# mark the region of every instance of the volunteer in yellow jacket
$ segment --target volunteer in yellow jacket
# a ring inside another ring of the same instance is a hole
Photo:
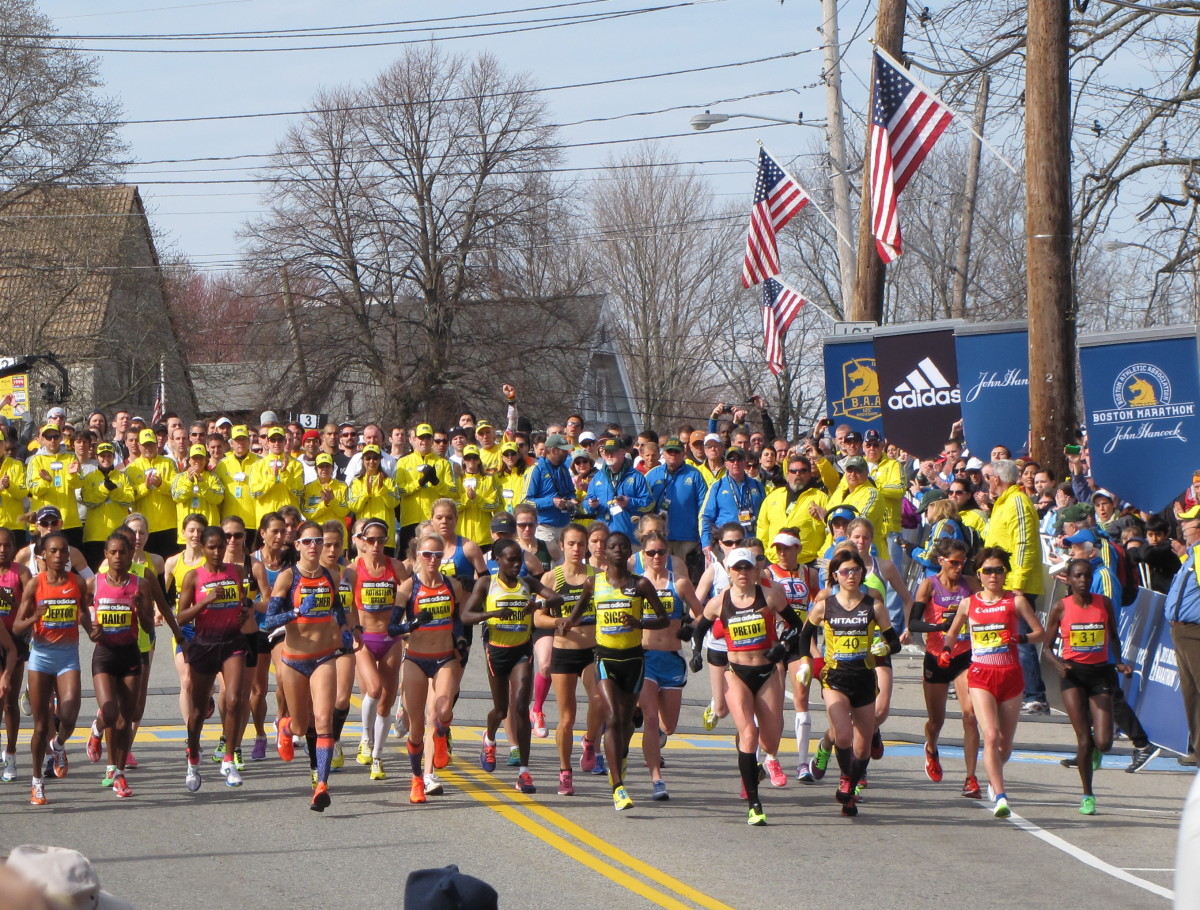
[[[177,517],[175,504],[170,495],[171,485],[176,473],[174,461],[160,454],[158,440],[154,430],[148,428],[140,431],[138,437],[141,454],[126,467],[125,471],[135,495],[133,509],[146,517],[150,534],[144,550],[167,558],[180,550],[177,541]]]
[[[349,489],[343,481],[334,478],[334,461],[330,454],[322,452],[315,456],[315,467],[317,479],[305,485],[302,505],[302,510],[306,519],[323,524],[332,519],[343,523],[350,510],[348,505]]]
[[[846,457],[843,463],[843,479],[829,497],[827,505],[828,511],[842,504],[854,506],[858,517],[868,519],[874,527],[881,525],[884,520],[884,504],[874,483],[869,477],[867,460],[860,455]],[[825,549],[835,543],[831,534],[825,540]]]
[[[63,531],[72,547],[81,548],[83,540],[82,522],[78,514],[74,493],[82,484],[81,467],[71,450],[62,448],[62,431],[56,423],[46,423],[41,432],[42,447],[29,460],[27,466],[26,483],[30,500],[30,511],[35,512],[44,506],[55,506],[63,516]]]
[[[493,476],[484,472],[482,460],[478,446],[470,445],[464,447],[462,455],[463,473],[459,480],[459,533],[482,547],[490,547],[492,543],[490,527],[493,514],[500,508],[501,497]]]
[[[110,534],[124,523],[129,514],[134,497],[134,491],[125,474],[115,467],[115,446],[110,442],[101,442],[96,448],[97,470],[84,476],[81,491],[81,498],[88,510],[84,525],[84,540],[82,550],[90,568],[97,573],[104,558],[104,544]]]
[[[189,447],[186,472],[177,474],[172,482],[171,495],[177,506],[178,524],[178,544],[185,543],[182,531],[183,520],[193,514],[202,514],[210,525],[219,525],[221,520],[220,507],[224,498],[224,489],[216,473],[208,470],[208,453],[204,444],[196,443]]]
[[[517,443],[510,441],[505,441],[499,445],[503,464],[494,475],[501,498],[502,507],[512,513],[515,506],[525,501],[531,472],[529,466],[521,459]]]
[[[863,453],[868,465],[869,476],[875,484],[884,508],[884,521],[876,527],[877,536],[899,534],[901,530],[902,503],[907,487],[900,463],[886,454],[884,437],[878,430],[870,429],[863,436]]]
[[[784,527],[797,528],[801,547],[796,561],[802,565],[812,562],[822,553],[827,531],[823,517],[828,501],[827,493],[821,489],[810,459],[800,455],[788,456],[785,470],[786,484],[768,494],[759,511],[755,536],[767,544],[766,555],[772,565],[781,562],[772,542]]]
[[[287,504],[299,510],[304,489],[303,466],[286,451],[286,432],[283,427],[273,426],[267,430],[266,453],[251,469],[249,477],[249,489],[256,506],[256,527],[266,514],[277,511]]]
[[[396,536],[394,510],[402,498],[394,481],[382,471],[382,453],[379,445],[369,444],[364,447],[362,453],[362,470],[353,480],[350,486],[348,500],[349,507],[359,521],[375,519],[383,523],[388,530],[385,551],[388,557],[395,557]],[[397,474],[407,474],[398,468]]]
[[[24,546],[28,539],[27,525],[21,521],[21,516],[26,513],[25,502],[27,492],[25,463],[11,456],[11,444],[7,438],[0,437],[0,527],[6,528],[12,533],[14,550]]]
[[[488,474],[494,474],[501,468],[502,464],[501,446],[495,441],[496,435],[495,430],[488,420],[482,419],[475,425],[475,434],[477,441],[484,472]]]
[[[410,494],[402,497],[400,508],[400,528],[397,551],[406,554],[409,541],[415,537],[418,524],[431,518],[433,505],[439,498],[456,498],[457,493],[452,463],[434,449],[434,431],[429,423],[421,423],[414,429],[411,441],[413,451],[399,459],[396,466],[397,470],[403,469],[414,479],[416,486]]]
[[[222,517],[235,516],[242,519],[246,527],[251,529],[258,526],[258,514],[255,502],[249,490],[249,475],[254,465],[260,460],[260,456],[252,452],[249,430],[245,425],[238,425],[231,428],[230,439],[231,450],[222,457],[214,469],[224,488],[224,499],[221,506]]]

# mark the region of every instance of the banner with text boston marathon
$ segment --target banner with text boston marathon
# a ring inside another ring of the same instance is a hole
[[[1156,512],[1166,506],[1191,483],[1193,472],[1200,467],[1200,423],[1195,406],[1200,399],[1200,358],[1195,325],[1140,332],[1084,336],[1079,339],[1079,356],[1092,476],[1097,486],[1106,488],[1143,509]]]
[[[871,428],[883,433],[881,416],[880,387],[876,367],[873,343],[869,335],[855,334],[827,337],[824,341],[824,363],[827,415],[838,425],[845,423],[862,434]]]
[[[953,424],[961,417],[959,380],[954,333],[961,320],[945,320],[934,323],[919,323],[882,327],[873,333],[874,347],[885,434],[888,440],[911,454],[920,456],[941,450],[941,444],[949,439]]]
[[[964,324],[955,328],[955,343],[961,390],[961,407],[965,438],[971,442],[973,454],[989,451],[992,446],[1002,444],[1014,453],[1026,450],[1028,435],[1029,394],[1028,333],[1024,321],[986,324]]]

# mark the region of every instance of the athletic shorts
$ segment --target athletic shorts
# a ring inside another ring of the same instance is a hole
[[[31,645],[27,667],[27,672],[37,672],[56,677],[71,671],[80,671],[79,651],[77,643],[62,645],[48,645],[35,642]]]
[[[775,664],[757,665],[746,665],[730,663],[727,670],[738,678],[746,685],[752,695],[756,695],[771,679],[775,674]]]
[[[195,628],[191,623],[179,626],[182,636],[186,642],[190,642],[194,641],[195,633]],[[174,642],[174,653],[181,653],[182,647],[178,642]]]
[[[990,692],[998,702],[1005,702],[1022,695],[1025,689],[1024,676],[1019,664],[999,667],[972,663],[968,671],[968,686],[973,689],[980,689]]]
[[[923,678],[926,683],[937,685],[949,685],[969,668],[971,660],[971,652],[967,650],[952,658],[948,667],[942,667],[938,665],[936,655],[927,651],[924,658],[923,671]]]
[[[725,668],[724,667],[728,666],[728,660],[727,651],[723,650],[716,650],[712,648],[708,648],[706,653],[708,665]]]
[[[594,648],[582,648],[574,649],[554,647],[552,651],[550,666],[551,675],[560,674],[579,676],[595,661]]]
[[[246,637],[239,632],[232,638],[212,640],[192,639],[186,655],[186,661],[193,672],[205,675],[215,675],[222,671],[225,661],[236,656],[243,657],[247,648]]]
[[[874,670],[838,668],[823,666],[820,676],[822,688],[839,692],[847,696],[851,707],[858,708],[873,704],[878,693],[878,689]]]
[[[531,640],[535,643],[541,639],[555,634],[555,629],[542,629],[534,628],[531,633]]]
[[[16,653],[17,662],[27,661],[29,657],[29,640],[24,636],[17,636],[10,632],[10,636],[13,640]],[[0,652],[0,668],[5,667],[3,652]]]
[[[686,685],[688,673],[687,663],[679,651],[653,650],[649,649],[644,652],[645,678],[653,682],[661,689],[682,689]]]
[[[489,673],[493,677],[507,677],[522,662],[532,660],[532,642],[528,641],[520,645],[510,646],[499,646],[489,643],[485,644],[485,657]]]
[[[457,655],[453,652],[442,655],[419,655],[410,653],[405,654],[404,661],[415,665],[431,680],[435,678],[440,669],[450,663]]]
[[[639,694],[644,676],[645,663],[642,649],[640,645],[634,648],[624,649],[612,649],[597,646],[596,659],[599,680],[610,680],[618,690],[634,695]]]
[[[1085,697],[1089,698],[1094,696],[1111,695],[1119,685],[1115,666],[1109,663],[1087,664],[1071,661],[1066,661],[1068,669],[1066,676],[1060,678],[1061,690],[1082,689]]]
[[[95,645],[92,656],[91,669],[92,675],[106,675],[120,678],[140,675],[143,669],[141,652],[136,640],[126,644],[110,645],[102,641]]]
[[[377,662],[383,660],[396,643],[397,639],[384,633],[372,633],[362,632],[362,644]]]
[[[322,665],[336,659],[339,649],[333,649],[317,654],[304,654],[281,651],[281,659],[284,664],[293,670],[308,678]]]

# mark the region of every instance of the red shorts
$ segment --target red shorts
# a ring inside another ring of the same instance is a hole
[[[982,689],[988,691],[1001,703],[1023,695],[1024,691],[1024,680],[1023,673],[1019,664],[1006,667],[997,667],[972,663],[968,670],[968,688]]]

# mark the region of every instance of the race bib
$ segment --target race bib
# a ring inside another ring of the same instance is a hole
[[[1070,626],[1069,635],[1070,646],[1075,652],[1084,653],[1104,652],[1107,648],[1106,633],[1106,623],[1075,623]]]
[[[972,650],[976,655],[998,654],[1008,650],[1008,630],[1006,624],[1002,623],[971,625],[971,638]]]
[[[752,647],[764,644],[766,640],[766,624],[763,616],[759,614],[755,616],[738,620],[731,620],[726,627],[728,639],[735,648],[744,647]]]
[[[625,621],[629,615],[629,607],[622,607],[599,610],[597,614],[598,620],[598,627],[603,634],[616,635],[632,631],[632,626]]]
[[[840,635],[836,634],[830,635],[826,634],[826,642],[828,651],[835,659],[844,661],[849,660],[865,659],[868,654],[871,640],[869,636],[861,634]]]

